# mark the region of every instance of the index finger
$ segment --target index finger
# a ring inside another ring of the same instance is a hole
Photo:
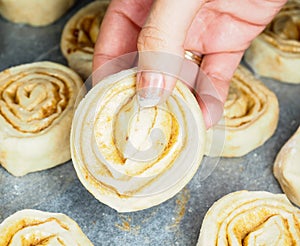
[[[96,44],[95,45],[93,65],[93,72],[95,70],[106,62],[117,57],[137,50],[137,41],[138,35],[146,19],[148,13],[152,4],[153,0],[112,0],[109,6],[101,26]]]

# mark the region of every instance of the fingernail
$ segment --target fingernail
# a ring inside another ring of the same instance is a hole
[[[157,105],[160,103],[164,88],[164,75],[158,72],[142,72],[138,74],[137,81],[137,96],[139,104],[142,107],[152,107]]]

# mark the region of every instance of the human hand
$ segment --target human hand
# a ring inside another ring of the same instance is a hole
[[[185,49],[204,55],[198,78],[193,86],[198,95],[197,99],[202,110],[207,127],[213,126],[222,116],[223,106],[227,96],[230,80],[244,53],[252,41],[265,27],[277,13],[287,0],[267,0],[263,1],[237,0],[228,1],[216,0],[181,1],[163,0],[112,0],[102,24],[95,48],[94,62],[93,66],[95,70],[110,59],[135,51],[151,51],[169,53],[183,58]],[[175,85],[175,80],[168,79],[162,74],[152,76],[143,72],[138,76],[137,89],[155,87],[171,91]],[[155,70],[149,59],[139,59],[139,67],[148,70]],[[215,89],[215,93],[209,93],[207,87],[208,82]],[[147,100],[151,94],[142,94],[140,98]]]

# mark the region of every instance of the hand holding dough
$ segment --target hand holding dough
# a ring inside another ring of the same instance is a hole
[[[78,177],[86,188],[100,201],[121,212],[127,212],[145,209],[161,203],[178,193],[191,179],[199,167],[203,154],[205,143],[205,127],[200,108],[196,100],[188,88],[182,83],[178,81],[175,89],[165,104],[156,107],[146,108],[140,108],[135,95],[136,91],[136,69],[131,69],[120,72],[101,81],[90,91],[77,108],[73,122],[71,134],[71,146],[72,158]]]
[[[274,166],[274,174],[288,198],[294,203],[300,207],[300,126],[295,133],[287,142],[282,148],[278,154],[275,161]]]
[[[234,245],[238,246],[267,245],[300,245],[300,210],[293,206],[283,194],[273,194],[268,192],[258,191],[239,191],[228,194],[213,204],[205,216],[202,225],[198,242],[198,246]]]
[[[17,212],[4,220],[0,225],[0,246],[24,245],[44,245],[42,246],[51,245],[76,246],[94,246],[79,227],[76,222],[64,214],[43,212],[44,211],[26,209]]]

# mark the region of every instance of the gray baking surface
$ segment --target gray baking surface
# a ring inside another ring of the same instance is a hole
[[[204,180],[200,169],[192,180],[181,192],[171,199],[158,206],[139,212],[120,214],[97,200],[83,187],[77,177],[71,161],[67,163],[51,169],[27,175],[23,177],[13,177],[0,166],[0,222],[13,213],[21,209],[30,208],[53,212],[65,213],[75,220],[90,239],[96,245],[195,245],[198,237],[203,218],[209,207],[218,199],[228,193],[239,190],[262,190],[281,194],[281,189],[273,176],[272,167],[277,153],[285,142],[297,128],[300,122],[300,85],[292,85],[281,83],[267,79],[263,79],[266,85],[277,94],[280,105],[280,118],[278,127],[274,135],[262,146],[242,158],[221,158],[217,166],[210,176]],[[14,24],[0,18],[0,70],[16,65],[37,61],[48,60],[67,64],[60,51],[60,36],[65,23],[78,9],[91,1],[80,1],[64,16],[60,20],[49,26],[36,28],[25,25]]]

